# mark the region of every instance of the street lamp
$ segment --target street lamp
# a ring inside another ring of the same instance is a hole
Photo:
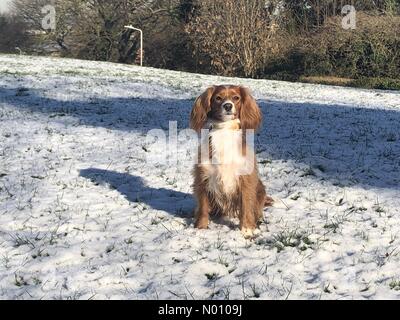
[[[134,27],[130,25],[129,26],[125,26],[125,28],[130,29],[137,31],[141,32],[140,33],[140,65],[143,66],[143,31],[140,29]]]

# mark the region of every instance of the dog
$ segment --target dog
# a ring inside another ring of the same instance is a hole
[[[198,160],[194,168],[193,174],[194,178],[193,189],[197,204],[195,215],[195,227],[199,229],[208,229],[209,214],[220,214],[224,216],[239,218],[241,231],[246,238],[253,237],[258,223],[263,216],[263,211],[266,206],[272,205],[273,199],[266,194],[265,188],[258,174],[257,163],[254,151],[247,142],[246,138],[249,132],[252,133],[260,127],[262,120],[261,110],[247,88],[239,86],[227,85],[220,85],[209,88],[195,100],[190,117],[190,128],[205,136],[198,150]]]

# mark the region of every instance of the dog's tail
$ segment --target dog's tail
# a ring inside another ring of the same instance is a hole
[[[274,202],[274,199],[271,197],[266,195],[265,198],[264,207],[269,207],[273,206]]]

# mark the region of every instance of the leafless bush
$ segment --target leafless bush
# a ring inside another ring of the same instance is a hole
[[[266,60],[276,49],[276,44],[273,39],[278,27],[278,15],[274,14],[279,1],[246,0],[206,0],[200,2],[198,11],[188,24],[186,30],[190,37],[194,48],[194,55],[200,60],[209,61],[218,73],[225,75],[240,75],[252,77],[256,76],[257,72],[264,64]]]

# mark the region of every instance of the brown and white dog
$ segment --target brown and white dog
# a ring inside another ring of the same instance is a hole
[[[249,132],[253,133],[261,126],[262,116],[261,111],[256,102],[247,89],[243,87],[230,85],[210,87],[196,100],[191,113],[190,127],[199,133],[206,134],[205,130],[209,130],[199,149],[198,161],[194,169],[194,192],[197,202],[195,228],[206,229],[209,223],[209,214],[213,213],[231,217],[238,217],[240,221],[240,228],[245,237],[251,237],[257,226],[257,222],[262,218],[264,207],[272,205],[273,200],[266,195],[265,188],[258,175],[257,163],[254,152],[248,143],[246,137]]]

